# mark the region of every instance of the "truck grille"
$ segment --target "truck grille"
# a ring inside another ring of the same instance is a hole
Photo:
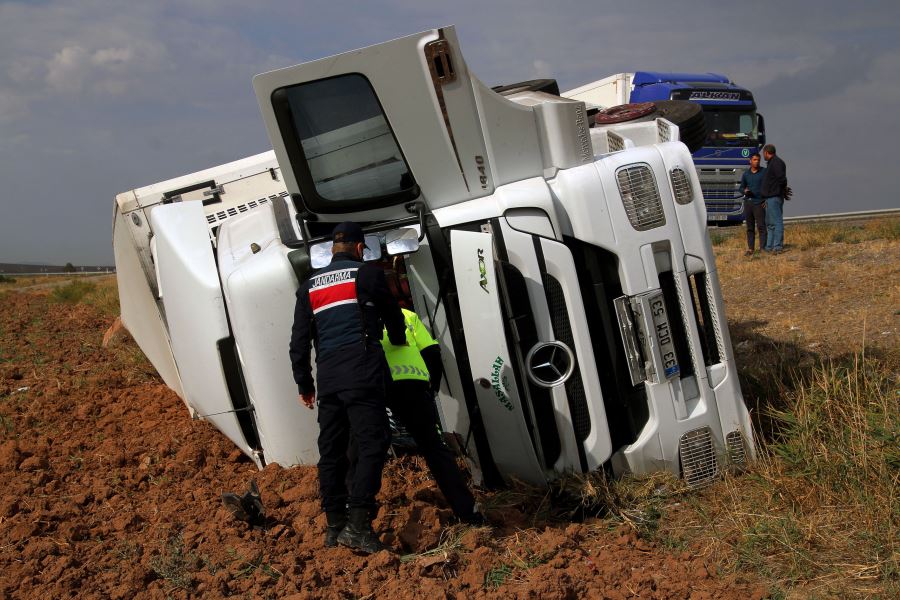
[[[516,354],[512,365],[517,388],[520,392],[520,399],[533,446],[538,446],[546,468],[551,468],[560,456],[562,445],[556,425],[550,390],[536,385],[521,372],[525,354],[538,342],[533,310],[530,303],[525,278],[515,266],[505,261],[499,261],[503,299],[501,306],[504,314],[508,348]]]
[[[742,195],[739,182],[705,182],[701,180],[701,188],[703,193],[704,199],[708,201],[713,200],[740,200]],[[741,202],[734,202],[728,203],[726,202],[722,205],[739,205]]]
[[[681,475],[690,487],[700,487],[710,483],[718,476],[718,466],[710,427],[702,427],[683,434],[679,441],[679,452],[681,467]]]
[[[655,177],[648,165],[635,165],[619,169],[616,176],[619,190],[628,219],[636,231],[644,231],[665,225],[665,217]]]
[[[573,337],[565,299],[561,285],[557,279],[546,273],[542,277],[546,293],[552,326],[556,338],[567,345],[574,352],[575,345]],[[580,441],[585,441],[591,430],[591,422],[588,410],[586,395],[576,356],[576,366],[575,370],[565,385],[576,438]]]
[[[606,415],[613,448],[619,448],[634,442],[649,420],[649,410],[645,385],[632,385],[624,347],[619,335],[614,303],[614,299],[623,295],[618,269],[618,258],[611,252],[572,238],[566,238],[565,243],[572,253],[578,275],[580,288]]]

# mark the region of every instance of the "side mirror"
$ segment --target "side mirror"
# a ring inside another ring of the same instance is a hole
[[[331,264],[333,241],[325,241],[311,246],[310,251],[310,258],[312,269],[319,269]],[[380,238],[376,235],[365,235],[365,248],[363,254],[363,261],[367,262],[379,260],[382,256]]]
[[[331,250],[333,245],[332,241],[326,241],[310,246],[310,261],[312,269],[320,269],[330,264],[332,256]]]
[[[762,114],[757,113],[758,121],[757,125],[758,131],[758,143],[760,147],[764,146],[766,143],[765,122],[764,118]]]
[[[385,233],[385,243],[388,256],[416,252],[419,248],[419,233],[413,228],[403,228],[395,230],[389,231]]]
[[[375,261],[380,259],[382,255],[380,239],[378,235],[365,235],[365,247],[363,255],[363,260],[366,262]]]

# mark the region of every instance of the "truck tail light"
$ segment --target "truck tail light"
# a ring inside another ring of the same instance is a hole
[[[680,168],[676,167],[670,171],[670,176],[676,202],[682,205],[689,204],[693,199],[693,189],[685,171]]]

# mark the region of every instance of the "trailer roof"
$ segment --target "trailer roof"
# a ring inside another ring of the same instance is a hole
[[[159,195],[174,189],[183,188],[199,182],[214,180],[220,185],[226,183],[265,171],[271,168],[278,168],[273,149],[269,151],[234,161],[139,188],[133,190],[134,196],[139,199],[154,195]]]

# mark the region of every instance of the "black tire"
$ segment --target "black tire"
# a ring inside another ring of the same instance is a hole
[[[701,105],[692,102],[677,100],[652,102],[656,110],[636,117],[632,119],[626,118],[618,118],[615,122],[639,122],[653,120],[657,118],[664,118],[679,127],[680,140],[686,145],[692,154],[704,145],[707,135],[706,123]],[[620,109],[631,106],[639,108],[640,104],[628,104],[606,110]],[[598,123],[602,126],[606,123]]]
[[[652,118],[664,118],[678,126],[681,140],[688,148],[692,154],[704,145],[707,135],[706,123],[702,107],[698,104],[692,102],[679,100],[656,101],[654,103],[658,109]]]
[[[501,95],[506,96],[521,92],[531,91],[548,93],[553,95],[560,96],[560,91],[556,79],[538,79],[534,80],[529,80],[512,84],[491,87],[493,91]]]

